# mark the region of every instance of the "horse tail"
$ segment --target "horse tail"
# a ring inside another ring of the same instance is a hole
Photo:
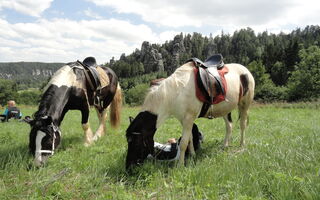
[[[112,101],[110,109],[110,122],[112,127],[114,128],[118,128],[120,123],[120,116],[122,105],[122,91],[120,86],[119,83],[118,83],[115,95]]]

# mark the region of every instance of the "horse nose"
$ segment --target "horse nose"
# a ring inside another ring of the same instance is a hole
[[[40,167],[44,165],[43,161],[40,159],[40,160],[36,158],[34,160],[34,164],[36,167]]]

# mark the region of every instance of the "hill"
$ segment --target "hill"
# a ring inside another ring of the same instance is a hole
[[[33,87],[40,87],[43,83],[47,81],[48,78],[52,76],[55,71],[61,67],[64,63],[52,63],[30,62],[10,62],[8,63],[0,63],[0,78],[5,79],[9,79],[15,81],[20,89],[25,89]]]

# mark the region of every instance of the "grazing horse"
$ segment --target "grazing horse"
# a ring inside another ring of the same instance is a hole
[[[96,66],[94,57],[89,57],[82,62],[79,61],[67,64],[58,70],[53,76],[47,85],[42,96],[38,110],[33,115],[33,119],[26,121],[31,125],[31,130],[29,138],[29,147],[30,151],[35,157],[34,162],[37,167],[44,164],[48,157],[54,153],[55,148],[59,145],[61,138],[61,132],[59,127],[66,113],[70,110],[80,110],[82,117],[81,123],[85,136],[85,145],[87,146],[91,144],[105,133],[105,124],[107,116],[107,108],[111,103],[110,114],[110,122],[112,127],[118,127],[120,120],[120,111],[122,103],[122,94],[117,75],[109,68]],[[99,120],[99,126],[94,136],[89,124],[89,110],[92,105],[95,107]],[[92,87],[94,84],[93,74],[89,72],[94,70],[99,79],[99,85]],[[88,67],[95,67],[93,69]]]
[[[189,153],[195,154],[192,139],[192,128],[195,120],[199,117],[203,110],[204,103],[199,100],[196,95],[197,79],[195,75],[196,63],[191,61],[178,68],[172,75],[165,79],[160,81],[158,85],[151,87],[146,97],[141,111],[130,124],[126,132],[128,146],[128,150],[126,160],[126,169],[130,169],[133,166],[142,164],[146,158],[148,154],[153,154],[154,150],[154,142],[153,137],[157,129],[168,117],[172,116],[178,119],[183,127],[182,134],[182,138],[180,144],[180,150],[179,165],[184,165],[185,152],[189,143]],[[223,146],[228,147],[232,129],[231,111],[238,107],[240,120],[241,134],[240,145],[244,145],[244,132],[247,125],[247,121],[248,109],[253,100],[255,83],[253,77],[246,67],[239,64],[224,64],[228,71],[224,76],[227,87],[225,91],[225,99],[219,103],[210,106],[201,117],[212,118],[223,117],[226,125],[226,133]]]

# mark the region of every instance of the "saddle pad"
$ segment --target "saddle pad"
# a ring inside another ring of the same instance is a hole
[[[198,77],[199,69],[196,67],[194,67],[195,84],[196,94],[197,97],[199,101],[213,104],[217,104],[225,100],[225,96],[222,94],[221,93],[214,97],[212,102],[208,102],[208,101],[205,96],[203,92],[200,88],[198,84],[198,80],[197,80],[199,76]],[[227,93],[227,83],[224,76],[227,72],[228,74],[228,70],[227,66],[224,66],[222,69],[218,70],[218,72],[221,78],[223,88],[224,88],[225,93]]]
[[[101,85],[101,88],[103,88],[109,85],[109,78],[106,72],[99,66],[97,66],[96,69],[98,71]]]

